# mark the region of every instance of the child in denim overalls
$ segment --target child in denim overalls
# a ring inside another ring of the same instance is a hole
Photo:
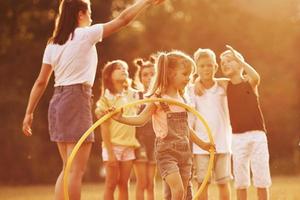
[[[115,114],[114,119],[118,121],[129,125],[140,126],[145,124],[152,116],[153,128],[156,135],[155,148],[155,153],[157,164],[157,166],[162,177],[170,187],[173,200],[181,200],[185,198],[186,190],[191,175],[192,165],[192,156],[189,139],[205,150],[209,150],[213,145],[204,142],[195,136],[195,133],[188,127],[188,115],[185,109],[172,105],[168,105],[165,103],[149,103],[142,113],[134,117],[125,117],[120,114]],[[172,99],[184,103],[182,95],[184,89],[188,83],[190,75],[193,70],[195,65],[192,59],[184,53],[177,51],[173,51],[168,53],[160,53],[160,54],[155,64],[157,72],[153,86],[149,95],[152,96]]]

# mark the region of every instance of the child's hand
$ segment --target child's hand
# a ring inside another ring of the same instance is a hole
[[[195,90],[196,91],[194,91],[196,95],[201,96],[204,94],[205,90],[205,89],[201,82],[200,83],[200,78],[197,78],[195,82],[195,88],[194,86]]]
[[[107,165],[112,166],[114,166],[118,164],[117,161],[117,159],[114,153],[110,153],[108,156],[108,158]]]
[[[99,119],[105,115],[109,113],[114,111],[116,109],[114,107],[110,107],[112,108],[108,108],[107,110],[97,110],[96,113],[96,117]]]
[[[211,143],[207,143],[205,142],[206,143],[202,146],[200,147],[204,150],[210,152],[210,151],[214,151],[215,153],[216,150],[215,145]]]
[[[243,62],[243,61],[237,53],[239,51],[237,51],[232,47],[230,45],[226,45],[227,48],[232,52],[233,56],[234,59],[238,62]]]
[[[119,121],[122,117],[123,113],[123,109],[122,108],[120,112],[118,112],[112,116],[113,119],[117,121]],[[113,107],[109,109],[109,112],[113,112],[117,109],[114,107]]]

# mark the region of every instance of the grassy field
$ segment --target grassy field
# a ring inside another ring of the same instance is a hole
[[[38,186],[0,186],[0,200],[52,200],[53,190],[53,185],[40,185]],[[300,200],[300,176],[287,177],[285,176],[278,176],[273,178],[273,183],[272,187],[270,191],[271,195],[271,200]],[[82,192],[82,200],[98,200],[102,199],[103,189],[103,183],[95,184],[85,183]],[[162,188],[161,183],[159,180],[156,186],[156,199],[158,200],[162,199]],[[217,188],[213,185],[210,189],[210,200],[217,200],[218,195]],[[255,200],[255,190],[251,187],[249,191],[249,200]],[[132,183],[130,189],[130,199],[135,199],[134,192],[134,183]],[[235,199],[235,195],[233,191],[232,197]]]

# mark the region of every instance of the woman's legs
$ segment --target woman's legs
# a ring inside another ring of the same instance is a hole
[[[92,143],[84,143],[79,149],[73,160],[70,170],[69,174],[68,187],[69,185],[68,190],[70,199],[75,200],[80,200],[81,194],[82,177],[83,177],[89,157],[91,148],[92,147]],[[67,160],[68,157],[71,153],[75,145],[75,143],[57,143],[61,158],[62,158],[63,162],[63,169],[58,178],[56,183],[54,199],[57,200],[62,200],[64,199],[63,190],[63,174]]]
[[[64,199],[63,192],[63,174],[67,159],[67,148],[65,143],[57,143],[58,148],[60,155],[61,158],[63,162],[62,169],[62,170],[59,175],[56,182],[55,186],[54,199],[57,200],[62,200]]]

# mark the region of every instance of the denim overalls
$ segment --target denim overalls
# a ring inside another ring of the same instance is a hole
[[[168,133],[166,137],[162,138],[156,138],[155,145],[155,151],[158,169],[163,179],[168,175],[175,172],[179,172],[181,176],[183,181],[189,180],[191,176],[192,166],[192,153],[190,147],[189,137],[188,114],[187,112],[172,112],[167,104],[161,102],[160,105],[164,111],[167,115]]]

